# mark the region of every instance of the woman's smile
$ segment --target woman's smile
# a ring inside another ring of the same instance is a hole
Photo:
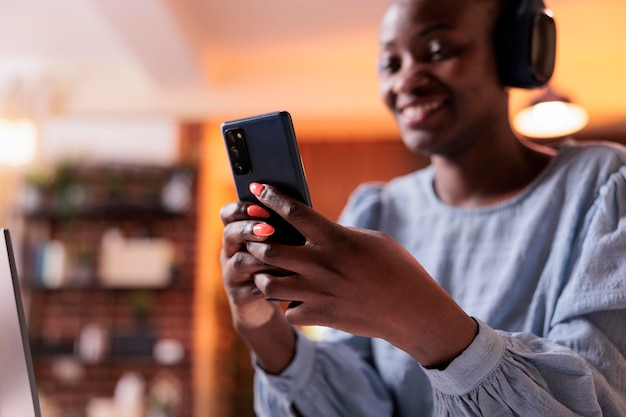
[[[412,103],[404,106],[398,109],[398,122],[410,128],[416,128],[421,126],[428,122],[435,114],[445,106],[445,99],[431,99],[433,100]]]

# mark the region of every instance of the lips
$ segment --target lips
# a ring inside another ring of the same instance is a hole
[[[400,108],[398,112],[401,122],[410,126],[416,126],[426,121],[429,117],[432,114],[444,106],[446,100],[441,99],[437,100],[433,100],[426,102],[414,103]]]

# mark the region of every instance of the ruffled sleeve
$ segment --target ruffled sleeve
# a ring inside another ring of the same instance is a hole
[[[609,386],[601,374],[573,351],[557,343],[526,333],[507,333],[494,330],[479,321],[480,330],[473,343],[443,371],[433,370],[426,371],[435,392],[437,408],[435,415],[455,417],[492,416],[546,416],[557,417],[590,416],[624,416],[623,398]]]
[[[603,310],[626,309],[626,166],[612,174],[609,180],[599,190],[598,196],[586,220],[586,225],[578,240],[572,257],[578,260],[572,265],[571,277],[568,281],[560,298],[553,320],[554,324],[585,313]]]
[[[571,255],[572,263],[564,269],[565,277],[553,277],[562,283],[557,304],[546,335],[542,337],[527,333],[507,333],[493,329],[480,322],[480,332],[471,345],[444,370],[425,370],[436,393],[437,416],[626,416],[626,168],[622,167],[614,172],[601,187],[583,225],[576,232]]]
[[[356,227],[368,229],[376,229],[379,222],[381,207],[381,191],[383,187],[383,183],[372,183],[363,184],[357,187],[350,197],[346,205],[339,218],[339,223],[346,226]]]
[[[359,353],[359,349],[343,344],[313,342],[301,334],[298,334],[296,357],[284,372],[279,375],[270,375],[257,368],[255,375],[255,411],[259,417],[296,417],[295,408],[304,416],[316,416],[335,417],[348,416],[371,417],[391,417],[393,413],[392,399],[374,369]],[[363,337],[354,340],[364,342]]]

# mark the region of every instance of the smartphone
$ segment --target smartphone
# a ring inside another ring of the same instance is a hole
[[[249,190],[250,183],[255,182],[273,185],[286,194],[312,207],[304,167],[302,162],[291,116],[286,110],[224,122],[220,127],[229,158],[237,194],[240,200],[261,204]],[[306,239],[292,226],[267,207],[271,217],[266,221],[276,229],[270,239],[277,242],[293,245],[303,245]]]

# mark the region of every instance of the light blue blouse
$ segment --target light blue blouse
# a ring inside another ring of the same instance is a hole
[[[296,357],[282,375],[270,375],[257,368],[255,379],[255,410],[259,416],[294,416],[292,404],[306,417],[529,416],[626,416],[626,155],[623,148],[607,144],[565,145],[540,176],[521,193],[502,204],[476,209],[455,208],[441,203],[434,192],[432,166],[384,184],[364,184],[354,192],[341,217],[342,224],[381,230],[398,240],[454,298],[466,312],[479,321],[479,334],[467,349],[444,370],[425,370],[411,356],[382,340],[359,337],[331,330],[323,342],[314,342],[299,334]]]

